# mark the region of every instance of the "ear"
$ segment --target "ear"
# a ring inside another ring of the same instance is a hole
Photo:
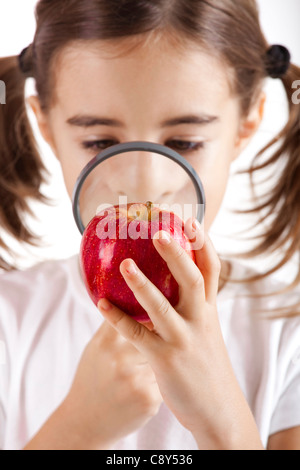
[[[35,115],[39,129],[44,139],[49,145],[56,156],[56,148],[53,137],[47,114],[42,110],[38,96],[30,96],[27,100],[30,107]]]
[[[240,154],[247,146],[257,131],[262,121],[263,117],[266,98],[266,93],[262,92],[259,97],[255,104],[251,109],[247,117],[243,118],[241,121],[235,146],[235,154],[234,159],[238,157]]]

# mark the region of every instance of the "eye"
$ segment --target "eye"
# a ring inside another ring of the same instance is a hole
[[[167,146],[173,149],[179,153],[183,153],[194,152],[202,148],[204,148],[205,144],[204,142],[193,142],[181,140],[175,139],[177,140],[171,140],[166,143],[166,147]]]
[[[109,139],[105,139],[107,140],[96,140],[86,141],[82,143],[82,147],[85,149],[99,152],[118,143],[118,141]]]

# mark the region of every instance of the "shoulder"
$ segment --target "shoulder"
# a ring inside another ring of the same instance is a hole
[[[263,362],[269,371],[273,366],[279,381],[284,379],[289,381],[296,375],[300,375],[300,286],[288,290],[288,285],[274,275],[252,282],[247,282],[248,279],[256,275],[257,271],[251,267],[246,266],[237,262],[233,262],[231,276],[233,280],[245,280],[245,282],[229,282],[220,298],[220,318],[228,337],[228,341],[236,342],[245,350],[245,354],[251,354],[251,358],[262,366]]]
[[[221,290],[220,299],[234,299],[237,301],[243,301],[245,306],[248,305],[247,309],[253,313],[260,314],[264,318],[269,318],[278,319],[286,317],[294,318],[296,322],[300,319],[300,284],[292,289],[280,278],[274,275],[267,276],[256,280],[251,280],[258,276],[259,272],[252,267],[235,260],[230,263],[231,265],[230,278],[226,285],[223,293]],[[290,312],[287,314],[282,314],[283,309]]]
[[[263,355],[263,349],[271,347],[274,353],[281,357],[288,355],[291,361],[298,353],[300,358],[300,317],[299,313],[300,307],[300,286],[291,290],[282,280],[273,275],[252,282],[246,280],[254,277],[258,273],[254,269],[237,261],[233,261],[230,277],[231,279],[220,293],[218,300],[220,319],[229,335],[233,329],[237,332],[240,339],[244,338],[245,342],[253,342]]]
[[[300,425],[299,395],[300,391],[300,316],[296,314],[299,309],[300,295],[299,286],[292,290],[286,290],[287,286],[283,281],[273,275],[254,282],[245,281],[256,274],[255,270],[234,261],[231,277],[236,280],[242,280],[246,282],[228,282],[219,295],[218,304],[218,309],[222,330],[231,360],[242,389],[250,404],[254,413],[265,443],[269,435]],[[290,312],[290,317],[279,313],[281,308],[288,308]]]
[[[15,293],[24,294],[27,298],[34,291],[37,285],[40,286],[46,283],[53,283],[58,278],[62,279],[64,270],[64,261],[46,261],[24,270],[15,270],[7,272],[0,272],[0,298],[5,299],[16,300]]]
[[[29,269],[22,271],[14,271],[0,274],[0,328],[12,328],[15,326],[18,330],[24,322],[32,322],[32,326],[36,325],[47,317],[61,311],[63,306],[66,314],[71,305],[84,306],[90,306],[90,300],[81,281],[77,256],[64,260],[47,261],[36,265]]]
[[[77,287],[79,272],[77,264],[77,257],[73,257],[65,260],[51,260],[40,263],[26,270],[19,270],[0,273],[0,300],[16,305],[23,305],[39,293],[43,294],[52,292],[52,288],[56,292],[62,291],[68,287],[73,288]]]

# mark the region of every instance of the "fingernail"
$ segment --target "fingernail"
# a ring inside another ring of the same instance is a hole
[[[131,261],[130,264],[129,262],[126,268],[126,272],[130,275],[136,275],[138,273],[135,263]]]
[[[159,243],[163,246],[169,245],[171,243],[171,239],[170,235],[166,232],[161,232],[158,239]]]
[[[194,230],[198,230],[202,232],[203,228],[202,230],[202,226],[198,220],[199,219],[193,219],[193,221],[192,226]]]
[[[104,298],[102,299],[100,299],[98,303],[98,308],[103,309],[101,310],[107,311],[111,309],[112,307],[112,306],[108,300]]]

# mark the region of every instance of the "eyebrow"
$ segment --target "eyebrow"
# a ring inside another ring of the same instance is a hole
[[[220,119],[216,116],[204,115],[186,115],[188,116],[184,116],[171,119],[165,121],[161,123],[161,127],[170,127],[185,124],[203,125],[210,124],[210,123],[218,121]]]
[[[73,126],[84,127],[104,126],[111,127],[124,127],[124,124],[120,121],[113,119],[106,118],[89,115],[77,115],[67,120],[67,123]],[[164,121],[159,126],[163,128],[168,127],[174,127],[178,125],[206,125],[220,120],[217,116],[203,115],[188,115],[186,116],[181,116]]]
[[[84,127],[104,126],[117,127],[123,127],[123,126],[122,122],[112,119],[104,118],[95,116],[85,115],[77,115],[67,120],[67,123],[73,126]]]

